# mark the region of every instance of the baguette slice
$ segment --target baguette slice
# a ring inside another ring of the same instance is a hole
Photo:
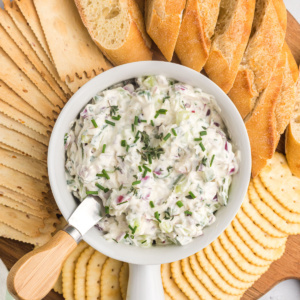
[[[209,78],[215,82],[226,94],[231,89],[235,80],[238,70],[241,61],[249,39],[255,10],[255,0],[222,0],[220,4],[220,11],[215,31],[209,56],[204,68]]]
[[[296,92],[296,103],[293,114],[293,118],[288,126],[286,133],[285,147],[287,160],[292,173],[296,176],[300,178],[300,76],[298,80]]]
[[[286,55],[285,51],[282,51],[279,61],[266,89],[264,90],[259,98],[256,106],[252,113],[246,118],[245,124],[248,134],[251,147],[252,165],[252,177],[256,177],[264,166],[266,165],[268,159],[272,158],[279,140],[280,136],[277,131],[276,124],[276,116],[275,111],[278,99],[281,89],[283,83],[285,63],[286,61]]]
[[[137,4],[134,0],[122,0],[118,2],[116,1],[104,0],[100,1],[94,0],[75,0],[76,5],[82,20],[92,38],[101,50],[114,65],[118,65],[132,62],[152,59],[151,42],[145,30],[143,18]]]
[[[238,109],[242,117],[244,118],[252,111],[255,106],[259,96],[268,85],[278,60],[284,42],[287,18],[285,7],[282,0],[257,0],[252,30],[249,42],[243,58],[236,78],[233,86],[229,93],[229,96]]]
[[[145,10],[146,28],[147,32],[152,39],[161,51],[162,53],[168,61],[172,60],[173,55],[180,27],[182,18],[182,13],[185,7],[186,0],[167,0],[163,1],[159,0],[147,0]]]
[[[201,71],[208,58],[211,44],[211,38],[214,32],[219,13],[220,0],[187,0],[186,8],[185,9],[181,26],[176,44],[175,51],[182,64],[197,71]]]

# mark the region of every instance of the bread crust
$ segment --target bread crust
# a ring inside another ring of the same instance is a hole
[[[251,31],[255,7],[255,0],[238,0],[232,17],[226,25],[227,29],[219,35],[216,31],[212,44],[209,56],[204,68],[209,78],[215,82],[226,94],[231,89],[237,75],[238,69],[248,42]]]
[[[130,24],[128,34],[125,41],[119,48],[115,49],[109,49],[105,47],[99,42],[95,36],[91,27],[84,12],[84,8],[82,7],[81,0],[74,0],[82,20],[89,33],[93,40],[100,49],[109,60],[115,65],[119,65],[132,62],[148,60],[152,60],[152,54],[151,50],[147,47],[146,42],[143,38],[141,33],[138,28],[137,23],[136,25],[132,18]]]
[[[146,20],[147,27],[146,30],[149,35],[158,47],[164,56],[170,62],[172,59],[175,47],[181,24],[181,15],[183,10],[185,6],[186,0],[166,0],[165,3],[160,0],[152,0],[154,2],[150,4],[151,1],[146,1],[146,18],[150,18]]]

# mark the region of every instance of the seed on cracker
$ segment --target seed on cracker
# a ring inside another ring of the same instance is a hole
[[[62,279],[63,293],[63,297],[67,300],[74,300],[74,286],[75,268],[77,260],[80,257],[81,253],[89,246],[83,241],[81,241],[75,249],[69,256],[64,263],[62,269]]]
[[[184,258],[186,259],[181,260],[181,264],[184,276],[196,292],[200,298],[201,297],[203,299],[212,300],[214,299],[212,295],[210,293],[198,278],[197,278],[192,269],[189,260],[189,258]]]
[[[183,273],[181,266],[181,262],[180,261],[176,261],[176,262],[171,263],[171,271],[172,277],[177,285],[180,289],[188,298],[189,299],[201,299],[187,280],[184,276]]]
[[[262,246],[268,248],[278,248],[284,245],[285,245],[287,239],[286,237],[282,238],[273,237],[268,234],[265,232],[250,219],[242,209],[240,209],[237,214],[236,216],[240,223],[251,236],[254,239]]]
[[[108,258],[103,265],[101,277],[105,280],[100,280],[100,299],[105,300],[107,299],[122,300],[122,299],[119,282],[119,274],[122,266],[122,262],[116,260],[111,258]]]
[[[241,297],[239,296],[230,295],[226,293],[225,293],[221,290],[215,284],[206,273],[200,266],[195,255],[193,255],[189,257],[191,267],[196,276],[203,284],[207,289],[216,299],[221,300],[225,299],[232,300],[238,299]]]
[[[300,179],[292,175],[287,163],[286,159],[283,155],[276,152],[273,157],[267,162],[267,166],[263,169],[259,175],[264,185],[268,190],[276,199],[278,202],[289,210],[296,213],[300,213]]]
[[[123,264],[120,271],[119,277],[119,281],[121,293],[123,299],[126,299],[127,291],[129,276],[129,265],[127,263],[123,263]]]
[[[291,211],[284,206],[278,201],[277,201],[274,197],[264,186],[260,178],[256,177],[253,181],[254,186],[258,194],[262,201],[270,207],[276,213],[282,218],[286,220],[285,221],[293,223],[300,223],[300,213],[295,213]],[[289,199],[285,199],[286,202]]]
[[[100,299],[100,284],[102,273],[102,269],[103,265],[107,258],[106,256],[101,253],[97,251],[95,251],[93,255],[91,257],[88,263],[86,277],[86,299],[89,300]]]
[[[211,264],[225,281],[231,286],[241,290],[244,290],[248,288],[252,285],[252,282],[245,282],[238,279],[229,272],[228,270],[216,254],[213,249],[212,245],[210,245],[203,249],[203,250],[208,260]]]
[[[161,265],[161,274],[163,287],[166,293],[174,300],[185,300],[189,299],[187,297],[176,284],[172,276],[171,269],[171,264],[167,263],[169,264],[165,264]]]
[[[86,279],[87,265],[90,258],[95,251],[92,247],[88,246],[81,254],[76,263],[75,270],[75,275],[74,290],[75,300],[79,300],[87,298],[86,297],[86,291],[85,287],[86,287],[85,281]]]
[[[240,289],[235,288],[229,285],[220,275],[216,270],[213,265],[211,265],[206,256],[203,250],[201,250],[195,254],[198,261],[202,269],[218,288],[227,294],[234,295],[239,295],[243,294],[244,291]]]

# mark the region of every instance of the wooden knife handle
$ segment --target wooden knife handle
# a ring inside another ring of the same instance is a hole
[[[28,253],[19,260],[12,268],[7,279],[7,284],[8,290],[16,299],[25,300],[39,300],[45,297],[54,285],[60,273],[64,261],[76,247],[77,243],[71,235],[64,231],[58,231],[48,243],[39,248]]]

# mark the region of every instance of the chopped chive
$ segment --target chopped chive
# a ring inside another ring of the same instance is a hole
[[[132,132],[134,132],[134,124],[131,125]]]
[[[142,167],[140,166],[138,166],[139,171],[142,172]]]
[[[134,234],[137,228],[137,227],[136,225],[133,229],[131,225],[128,226],[129,228],[132,232],[132,234]]]
[[[119,242],[115,239],[111,239],[114,241],[117,243]]]
[[[122,140],[121,142],[121,146],[124,147],[126,147],[127,143],[126,140]]]
[[[105,153],[106,148],[106,144],[103,144],[102,151],[102,153]]]
[[[110,177],[107,173],[105,169],[104,170],[103,168],[102,173],[106,179],[110,179]]]
[[[151,172],[151,169],[149,168],[145,165],[143,165],[143,168],[148,171]]]
[[[98,126],[95,120],[93,118],[91,121],[94,127],[97,128],[98,128]]]
[[[215,156],[216,155],[213,155],[210,163],[210,168],[212,166]]]
[[[159,115],[159,113],[156,113],[154,117],[156,119]]]
[[[123,184],[121,184],[119,188],[119,190],[120,192],[123,188]]]
[[[173,128],[171,130],[174,136],[177,136],[176,130]]]
[[[86,191],[86,194],[89,195],[97,195],[98,193],[98,191]]]
[[[200,134],[200,136],[204,136],[207,135],[207,131],[201,131]]]
[[[138,125],[138,116],[135,116],[134,123],[134,125]]]
[[[155,125],[153,120],[151,120],[151,124],[154,128]]]
[[[115,123],[108,120],[105,120],[105,123],[111,125],[111,126],[115,126]]]
[[[148,158],[149,164],[152,164],[152,159],[151,155],[148,155]]]
[[[187,210],[187,211],[184,212],[186,216],[192,215],[192,212],[191,212]]]
[[[189,194],[193,200],[194,199],[196,198],[196,197],[190,190]]]
[[[167,111],[166,109],[161,109],[157,111],[156,110],[155,118],[157,118],[160,114],[164,114],[165,115]]]
[[[135,144],[139,139],[139,137],[136,137],[133,143]]]
[[[126,147],[126,151],[127,153],[130,147],[128,144]]]
[[[199,143],[199,144],[203,152],[204,150],[205,152],[205,148],[202,142]]]
[[[96,176],[99,177],[105,177],[103,174],[97,173]]]
[[[99,189],[104,191],[105,190],[107,189],[98,183],[95,183],[95,187],[96,185]]]
[[[145,170],[142,175],[142,178],[145,178],[148,171],[146,170]]]
[[[130,236],[129,235],[127,232],[126,235],[125,234],[124,239],[126,239]]]
[[[200,138],[195,138],[194,141],[202,141],[202,140],[201,136]]]
[[[120,120],[121,116],[119,114],[118,116],[114,116],[110,117],[114,120],[118,120],[116,121]]]
[[[146,120],[142,120],[140,121],[146,123],[148,121]]]
[[[179,208],[183,206],[183,203],[181,201],[177,201],[176,203]]]
[[[155,206],[153,201],[150,201],[149,204],[151,208],[154,208]]]
[[[146,243],[146,241],[148,240],[144,240],[144,241],[140,243],[142,244]]]
[[[141,181],[139,180],[135,181],[131,184],[133,185],[136,185],[141,183]]]
[[[105,206],[105,214],[109,214],[109,206]]]
[[[117,205],[121,205],[127,203],[129,201],[126,201],[122,202],[117,204]]]
[[[207,127],[202,126],[203,129],[206,130],[207,130]]]
[[[171,137],[171,133],[168,133],[164,138],[163,137],[164,141],[166,141]]]
[[[157,210],[154,215],[158,222],[161,223],[161,220],[159,219],[160,215]]]

